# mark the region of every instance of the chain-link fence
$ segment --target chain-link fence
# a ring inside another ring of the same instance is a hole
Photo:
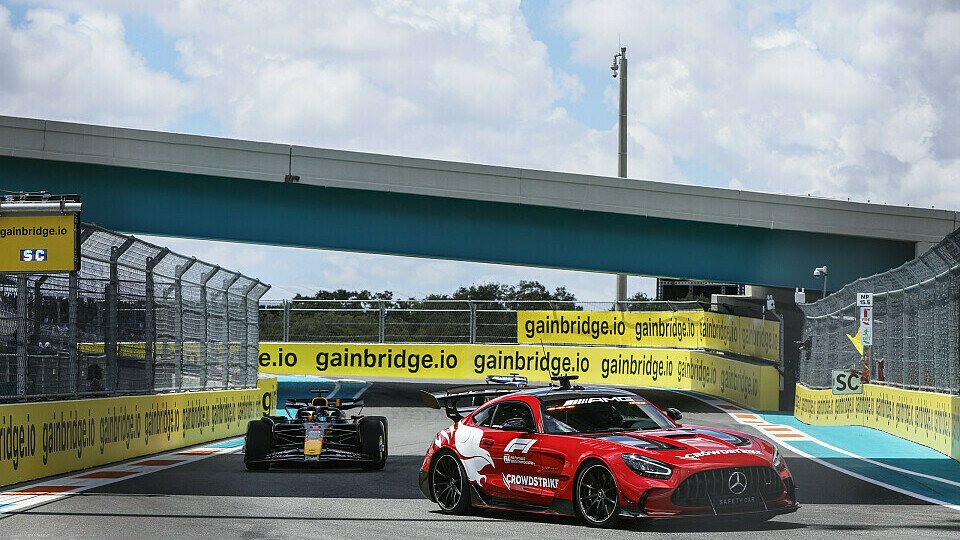
[[[439,300],[290,300],[261,302],[260,311],[260,332],[262,341],[309,342],[431,343],[462,343],[517,344],[517,312],[523,310],[638,311],[700,311],[714,309],[726,313],[734,313],[733,307],[699,302],[619,302],[522,301]],[[744,308],[735,308],[740,315],[760,317],[759,311],[746,313]]]
[[[75,273],[43,275],[0,274],[0,400],[74,397],[175,391],[211,388],[247,388],[257,386],[258,312],[259,300],[270,287],[256,280],[130,237],[89,225],[81,225],[81,269]]]
[[[873,293],[873,342],[869,366],[872,381],[901,387],[955,394],[960,390],[960,334],[957,327],[960,316],[960,228],[921,256],[895,269],[850,283],[837,292],[817,302],[800,306],[805,316],[803,332],[803,349],[800,366],[800,381],[810,387],[825,388],[830,386],[831,370],[860,366],[860,356],[846,335],[857,333],[859,324],[856,302],[856,293]]]

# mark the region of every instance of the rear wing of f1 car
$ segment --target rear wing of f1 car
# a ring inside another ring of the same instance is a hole
[[[345,410],[361,407],[365,404],[360,397],[373,384],[365,381],[349,379],[331,380],[326,379],[319,382],[325,386],[311,391],[315,397],[297,398],[286,399],[285,409],[298,408],[315,405],[330,406]]]
[[[322,406],[335,407],[341,410],[347,410],[365,406],[362,399],[329,399],[323,396],[319,396],[314,398],[291,398],[286,400],[284,409],[297,409],[309,406]]]
[[[455,421],[459,420],[488,401],[497,397],[514,393],[527,386],[527,379],[514,374],[508,376],[488,376],[486,380],[488,384],[463,386],[451,388],[440,392],[428,392],[421,389],[420,396],[425,406],[436,409],[443,409],[446,415]]]

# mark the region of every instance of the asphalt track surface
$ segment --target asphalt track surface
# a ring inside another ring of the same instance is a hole
[[[220,455],[107,485],[14,514],[0,515],[0,538],[177,538],[273,538],[374,539],[417,538],[485,539],[603,539],[653,537],[676,539],[730,538],[740,540],[783,538],[822,539],[879,538],[958,538],[960,512],[920,501],[854,478],[785,451],[786,456],[799,488],[798,496],[804,508],[760,525],[713,521],[631,522],[616,530],[594,529],[579,525],[574,519],[489,511],[477,516],[462,517],[439,514],[435,504],[423,498],[417,486],[417,474],[424,452],[438,431],[451,423],[438,411],[422,408],[415,392],[420,386],[404,383],[376,383],[364,398],[367,403],[390,406],[365,409],[366,414],[388,416],[390,458],[384,471],[366,472],[350,469],[272,469],[266,472],[246,472],[239,453]],[[684,423],[745,429],[722,412],[688,396],[667,391],[643,389],[641,393],[661,407],[675,407],[684,412]]]

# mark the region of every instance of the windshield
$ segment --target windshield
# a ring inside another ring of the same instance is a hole
[[[599,396],[545,401],[542,408],[543,412],[544,428],[547,433],[587,433],[617,431],[628,431],[671,428],[675,425],[654,407],[639,396]]]

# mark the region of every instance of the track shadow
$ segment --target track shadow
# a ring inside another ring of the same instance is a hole
[[[306,497],[327,498],[422,499],[417,480],[417,474],[423,458],[416,456],[391,456],[382,471],[363,471],[358,468],[340,466],[274,467],[267,471],[246,471],[241,454],[226,454],[208,458],[140,477],[105,485],[85,492],[89,494],[134,494],[218,496],[231,497]]]

